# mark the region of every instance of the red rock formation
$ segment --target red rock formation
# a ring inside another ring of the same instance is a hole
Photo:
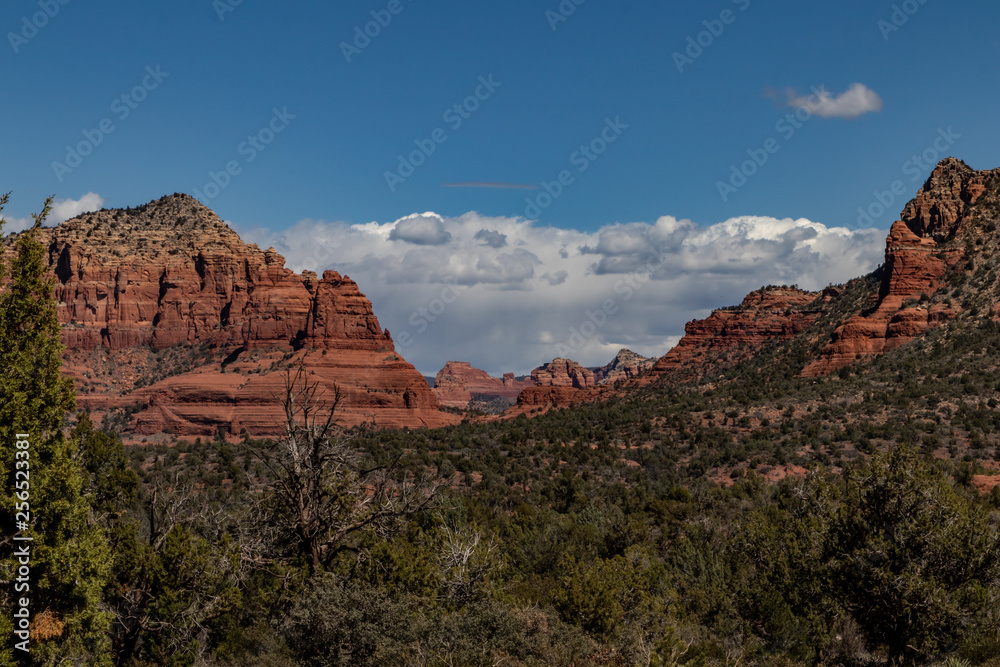
[[[523,415],[543,413],[553,409],[568,407],[582,403],[600,400],[609,394],[602,388],[592,388],[582,389],[570,386],[540,386],[526,388],[518,395],[517,404],[502,415],[505,420]]]
[[[928,329],[955,316],[958,311],[939,305],[915,305],[904,307],[905,302],[934,294],[946,272],[963,257],[964,248],[947,242],[968,230],[971,222],[968,210],[986,190],[987,182],[996,180],[1000,171],[976,172],[959,160],[949,158],[939,164],[918,194],[904,209],[901,219],[893,224],[886,245],[886,259],[878,297],[870,309],[853,317],[837,329],[817,360],[803,370],[805,376],[823,375],[862,358],[896,348],[921,335]]]
[[[826,374],[858,359],[899,347],[924,333],[927,329],[958,315],[950,305],[923,303],[920,296],[934,294],[946,272],[961,260],[965,249],[953,240],[971,231],[977,218],[972,209],[982,195],[1000,183],[1000,170],[976,172],[954,157],[941,162],[889,232],[880,288],[865,311],[850,318],[835,331],[819,358],[802,371],[806,377]],[[823,312],[823,303],[840,297],[840,288],[828,288],[821,294],[771,287],[750,294],[739,307],[715,311],[708,319],[687,323],[685,337],[653,367],[654,376],[670,371],[696,371],[723,354],[749,354],[766,341],[789,339],[814,323]]]
[[[281,432],[277,397],[283,391],[284,369],[304,362],[311,378],[329,387],[335,382],[344,389],[343,421],[354,424],[369,419],[386,426],[437,426],[454,422],[456,417],[441,412],[424,378],[396,352],[388,332],[382,330],[367,299],[352,280],[335,272],[294,274],[276,251],[246,244],[213,213],[191,197],[176,194],[138,208],[86,214],[40,233],[57,280],[56,291],[66,350],[65,368],[78,382],[80,406],[106,410],[135,405],[142,407],[134,424],[137,432],[152,433],[167,429],[179,434],[211,434],[220,426],[232,433],[273,434]]]
[[[656,362],[652,372],[656,375],[679,369],[691,370],[702,366],[714,356],[724,352],[749,354],[768,341],[789,339],[811,325],[822,312],[820,308],[809,306],[825,295],[790,287],[767,287],[750,293],[738,307],[716,310],[707,319],[690,321],[685,327],[685,335],[678,344]]]
[[[493,377],[484,371],[474,368],[467,362],[449,361],[436,375],[433,392],[442,406],[466,408],[474,395],[497,396],[514,401],[522,390],[535,384],[529,379],[517,381],[513,373],[505,373],[502,379]]]
[[[531,376],[534,385],[542,387],[572,387],[580,389],[597,386],[594,373],[572,360],[558,358],[533,370]]]

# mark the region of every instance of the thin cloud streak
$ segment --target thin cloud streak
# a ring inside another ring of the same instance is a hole
[[[444,187],[453,188],[475,188],[498,189],[518,189],[535,190],[539,187],[535,185],[501,182],[482,182],[474,181],[472,182],[466,182],[444,183]]]

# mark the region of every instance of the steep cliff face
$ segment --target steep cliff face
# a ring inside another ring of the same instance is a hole
[[[581,403],[597,400],[604,394],[594,388],[582,389],[566,386],[547,386],[524,389],[518,397],[516,406],[503,415],[509,418],[524,414],[539,412],[544,412],[550,409],[567,407]]]
[[[768,341],[790,339],[815,322],[822,312],[822,300],[831,296],[790,287],[764,287],[750,293],[739,307],[715,310],[707,319],[690,321],[685,327],[685,335],[678,344],[656,362],[652,372],[657,375],[680,369],[691,371],[703,366],[721,354],[747,356]]]
[[[396,352],[389,333],[382,330],[367,299],[352,280],[335,272],[294,274],[277,252],[246,244],[211,211],[187,195],[175,194],[138,208],[86,214],[40,233],[40,240],[48,246],[63,330],[66,369],[77,381],[81,406],[104,411],[128,406],[139,411],[132,427],[141,434],[167,430],[183,434],[210,434],[220,427],[236,435],[243,428],[255,435],[280,433],[279,396],[283,392],[284,370],[304,363],[312,379],[331,388],[334,382],[345,390],[342,420],[351,424],[367,420],[390,426],[439,426],[455,420],[441,411],[424,378]]]
[[[989,187],[995,187],[1000,179],[1000,170],[974,171],[960,160],[949,158],[940,163],[914,199],[906,205],[899,220],[894,223],[887,239],[883,277],[877,297],[864,312],[857,314],[837,329],[817,360],[804,368],[803,375],[813,376],[826,374],[856,360],[896,348],[923,334],[930,328],[958,315],[958,308],[926,301],[939,289],[943,276],[963,259],[967,249],[963,241],[976,236],[974,206]]]

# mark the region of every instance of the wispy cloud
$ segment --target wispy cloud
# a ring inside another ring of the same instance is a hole
[[[810,95],[799,95],[792,89],[787,89],[788,107],[805,109],[821,117],[828,118],[832,117],[851,120],[870,112],[880,112],[883,108],[883,102],[879,95],[863,84],[854,82],[848,90],[841,94],[837,95],[832,94],[824,88],[817,89]]]
[[[487,182],[474,181],[468,182],[443,183],[444,187],[455,188],[476,188],[499,189],[519,189],[536,190],[537,186],[528,184],[524,184],[501,182]]]

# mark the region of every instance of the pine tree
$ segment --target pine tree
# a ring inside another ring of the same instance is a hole
[[[36,237],[51,208],[50,197],[31,229],[17,237],[8,277],[0,291],[0,480],[0,519],[3,523],[5,547],[0,564],[2,616],[0,633],[10,639],[14,588],[5,583],[13,579],[12,537],[18,533],[31,537],[30,611],[32,637],[30,663],[110,665],[108,642],[109,615],[101,611],[101,591],[107,576],[109,553],[106,537],[93,518],[89,502],[84,493],[84,474],[77,458],[76,443],[66,438],[62,427],[75,402],[72,381],[61,374],[62,347],[56,304],[53,298],[54,280],[45,261],[45,249]],[[18,532],[14,512],[15,466],[15,436],[18,432],[30,435],[30,528]],[[11,649],[8,639],[0,656],[0,663],[25,657]],[[8,202],[6,195],[0,201],[0,209]],[[7,277],[0,267],[0,281]]]

